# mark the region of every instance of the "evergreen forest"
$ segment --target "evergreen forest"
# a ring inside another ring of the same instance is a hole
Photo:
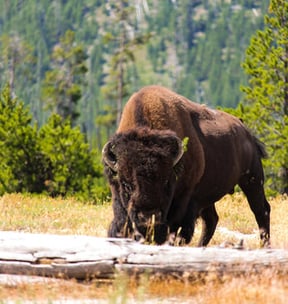
[[[246,51],[254,35],[265,28],[265,16],[269,11],[269,0],[123,0],[37,0],[2,0],[0,4],[0,84],[1,88],[0,143],[6,152],[0,152],[0,159],[6,159],[0,166],[4,168],[0,176],[0,193],[15,191],[40,192],[45,191],[52,195],[82,193],[85,198],[95,195],[96,188],[106,194],[100,163],[100,149],[115,129],[123,106],[131,94],[143,86],[150,84],[161,84],[193,100],[215,108],[226,108],[245,119],[249,102],[247,89],[251,75],[255,75],[248,67]],[[25,166],[21,169],[14,160],[6,158],[16,147],[9,134],[14,134],[23,152],[17,154],[23,164],[37,162],[41,168],[34,168],[33,178],[25,181]],[[5,120],[10,115],[14,116],[13,121],[23,127],[16,137],[17,127]],[[85,178],[83,185],[77,183],[77,176],[71,177],[71,171],[81,175],[78,179]],[[277,168],[286,171],[286,155]],[[13,180],[13,176],[21,176],[21,182]],[[260,134],[260,139],[265,141],[261,133],[256,131],[256,135]],[[82,163],[76,161],[80,156],[84,159]],[[59,159],[60,152],[67,157]],[[272,170],[270,176],[278,175]],[[68,160],[74,159],[75,163],[71,164]],[[11,114],[4,115],[4,109]],[[85,161],[90,167],[85,169]],[[288,10],[283,12],[288,16]]]

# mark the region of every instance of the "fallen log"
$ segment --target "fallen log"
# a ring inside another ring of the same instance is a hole
[[[166,245],[160,246],[143,245],[128,239],[98,238],[89,236],[69,235],[34,234],[11,232],[0,232],[0,274],[27,275],[61,278],[90,279],[114,278],[120,272],[124,272],[137,275],[145,272],[153,274],[192,277],[196,277],[200,274],[214,273],[218,275],[229,274],[248,274],[257,273],[269,268],[283,274],[288,274],[288,251],[283,249],[238,250],[240,249],[211,247],[203,248],[181,247],[174,247]]]

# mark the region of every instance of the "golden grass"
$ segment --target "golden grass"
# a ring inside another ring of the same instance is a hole
[[[99,284],[92,286],[91,284],[79,283],[73,280],[62,280],[57,282],[57,280],[52,280],[51,282],[41,283],[42,282],[30,284],[32,283],[25,283],[25,282],[15,285],[0,285],[0,304],[5,303],[4,300],[12,301],[20,304],[24,301],[31,301],[34,303],[37,301],[41,301],[45,300],[45,303],[53,303],[53,300],[78,299],[105,299],[107,295],[107,291],[110,287],[111,284]]]
[[[0,198],[0,230],[9,230],[35,233],[70,234],[88,235],[105,237],[107,233],[107,228],[112,217],[111,204],[97,205],[93,205],[89,203],[84,204],[74,199],[64,199],[58,198],[54,199],[44,196],[34,196],[15,194],[9,194]]]
[[[169,298],[171,302],[191,303],[250,303],[286,303],[288,295],[288,282],[287,277],[280,276],[271,269],[261,274],[244,277],[226,276],[219,279],[212,275],[193,281],[171,278],[162,279],[143,276],[138,280],[121,275],[113,282],[100,281],[79,283],[72,280],[56,282],[31,284],[23,283],[13,286],[6,284],[0,285],[0,304],[9,299],[20,303],[24,300],[36,301],[44,300],[50,303],[57,299],[82,299],[84,304],[86,299],[107,299],[108,303],[127,303],[127,299],[134,299],[136,303],[149,299],[157,299],[156,303],[165,303]],[[34,196],[15,194],[11,194],[0,197],[0,229],[40,233],[73,234],[84,234],[104,237],[112,217],[111,204],[96,206],[88,203],[84,204],[72,199],[53,199],[42,196]],[[224,198],[216,204],[219,220],[216,233],[208,246],[217,246],[227,241],[236,244],[243,236],[245,248],[259,248],[259,237],[256,222],[245,198],[240,194],[224,197]],[[273,248],[288,248],[288,228],[286,219],[288,212],[288,196],[279,196],[269,200],[271,207],[271,239]],[[191,246],[197,244],[202,224],[198,222]]]
[[[246,234],[252,238],[245,239],[245,243],[247,247],[252,249],[259,248],[259,233],[255,218],[244,196],[237,192],[234,196],[226,196],[216,204],[216,208],[219,215],[219,222],[214,236],[210,245],[217,245],[225,240],[219,231],[221,227],[225,227],[232,231],[234,231]],[[286,215],[288,215],[288,197],[285,195],[269,199],[271,207],[271,246],[274,248],[288,248],[288,229]],[[237,242],[240,238],[232,238],[232,241]],[[255,236],[253,239],[253,233]]]

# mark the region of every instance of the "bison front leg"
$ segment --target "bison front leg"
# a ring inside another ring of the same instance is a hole
[[[196,219],[197,219],[193,202],[191,202],[188,207],[185,213],[185,216],[181,222],[174,226],[170,227],[175,239],[174,243],[177,245],[181,245],[188,244],[191,242],[194,232]]]
[[[202,226],[202,232],[198,245],[199,247],[206,246],[207,246],[213,235],[215,231],[218,221],[219,218],[215,208],[214,204],[204,209],[200,212],[200,215],[203,221]]]
[[[131,235],[132,231],[132,226],[127,213],[125,209],[122,205],[120,199],[117,194],[113,194],[113,191],[112,193],[113,207],[113,211],[114,217],[108,229],[108,237],[116,237],[121,238],[128,237]]]

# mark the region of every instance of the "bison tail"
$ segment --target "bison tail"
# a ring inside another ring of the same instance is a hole
[[[268,154],[265,148],[265,144],[262,142],[256,137],[254,137],[255,142],[259,156],[262,158],[267,158],[268,156]]]

